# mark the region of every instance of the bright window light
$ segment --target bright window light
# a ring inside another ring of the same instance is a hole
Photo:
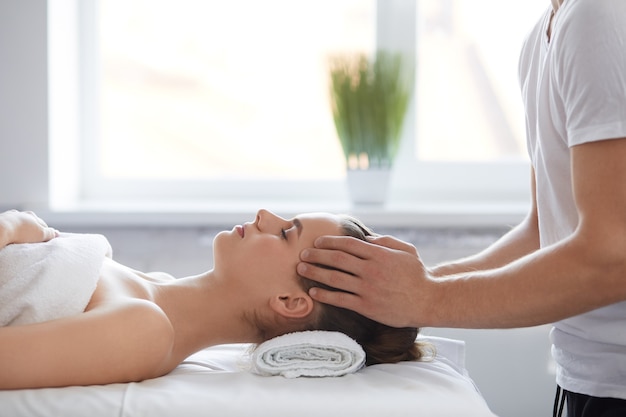
[[[401,205],[462,202],[518,204],[528,202],[528,160],[525,147],[524,118],[517,78],[517,59],[524,36],[548,4],[543,0],[321,0],[313,2],[286,0],[155,0],[78,0],[81,96],[79,102],[81,181],[78,199],[101,201],[112,199],[138,201],[148,200],[261,198],[289,201],[347,201],[344,160],[335,131],[329,104],[328,58],[338,53],[372,51],[378,46],[414,37],[416,64],[416,97],[411,105],[400,155],[394,167],[389,203]],[[401,14],[405,7],[411,16]]]
[[[99,3],[99,44],[101,64],[100,105],[100,158],[102,176],[113,178],[133,178],[204,179],[237,178],[337,179],[343,176],[343,160],[335,132],[329,107],[327,70],[329,57],[338,52],[372,50],[375,42],[375,5],[373,1],[333,0],[302,2],[287,0],[242,0],[220,1],[192,0],[171,1],[107,0]]]

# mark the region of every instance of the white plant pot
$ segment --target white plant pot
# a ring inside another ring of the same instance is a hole
[[[351,200],[354,205],[368,205],[372,206],[384,204],[386,200],[389,186],[391,169],[379,168],[361,170],[347,170],[347,184]]]

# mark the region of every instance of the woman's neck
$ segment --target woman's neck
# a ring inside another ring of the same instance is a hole
[[[212,270],[202,275],[178,279],[165,284],[159,284],[156,289],[154,297],[155,303],[161,307],[174,327],[175,335],[174,354],[184,359],[187,356],[204,348],[220,344],[258,342],[255,328],[245,319],[245,313],[249,306],[228,284],[214,278]]]

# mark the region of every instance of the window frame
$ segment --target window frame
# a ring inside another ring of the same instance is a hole
[[[97,78],[97,44],[95,35],[97,30],[96,6],[98,0],[50,0],[49,9],[56,9],[50,15],[50,37],[50,150],[50,199],[52,209],[58,211],[94,210],[105,207],[110,211],[157,212],[238,211],[252,211],[262,206],[271,208],[276,207],[290,213],[317,210],[359,213],[389,225],[397,223],[426,224],[446,222],[463,224],[519,221],[527,211],[529,203],[529,162],[517,161],[468,163],[418,161],[415,156],[415,119],[410,117],[404,129],[400,154],[394,167],[388,202],[382,207],[351,207],[345,180],[329,181],[182,181],[104,180],[93,173],[98,150],[94,146],[98,129],[95,82]],[[415,52],[416,47],[415,31],[417,17],[415,0],[377,0],[377,45]],[[77,32],[51,33],[59,30],[61,21],[74,18],[79,22]],[[79,68],[78,73],[61,71],[60,62],[67,66],[68,56]],[[62,54],[59,45],[71,45],[72,35],[80,40]],[[80,88],[72,87],[73,77],[80,79]],[[92,58],[86,59],[84,51],[92,51]],[[408,111],[415,113],[415,100]]]

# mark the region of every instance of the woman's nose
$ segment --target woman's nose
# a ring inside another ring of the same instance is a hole
[[[262,231],[271,229],[273,225],[277,225],[278,223],[283,222],[283,219],[271,212],[265,209],[260,209],[257,213],[256,219],[257,227]]]
[[[267,210],[263,209],[259,209],[257,213],[255,222],[257,223],[257,226],[260,226],[263,222],[263,224],[267,222],[269,217],[271,213]]]

